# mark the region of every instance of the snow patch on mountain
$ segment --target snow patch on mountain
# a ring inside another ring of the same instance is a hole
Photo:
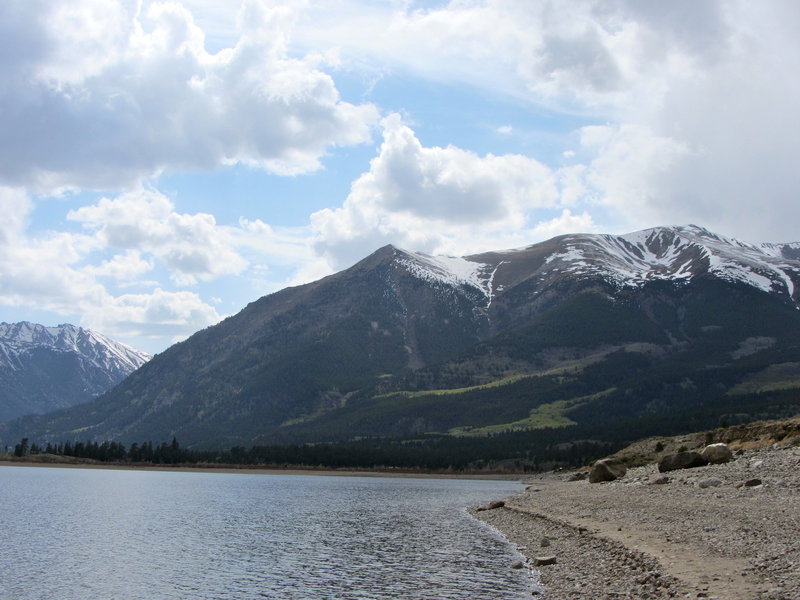
[[[768,293],[785,293],[794,301],[800,279],[800,243],[786,244],[753,244],[718,235],[701,227],[690,225],[673,227],[659,227],[621,235],[576,234],[563,236],[549,243],[556,243],[555,249],[543,259],[535,274],[542,283],[562,276],[601,277],[619,287],[639,287],[649,282],[661,280],[685,284],[697,276],[708,275],[729,281],[740,282]],[[502,265],[525,259],[525,252],[538,246],[481,255],[480,259],[439,256],[396,250],[396,261],[410,273],[428,282],[455,287],[469,286],[479,291],[486,300],[486,308],[490,307],[494,299],[504,289],[495,286],[495,276]]]
[[[491,277],[494,266],[468,260],[460,257],[438,256],[434,257],[419,253],[404,251],[396,261],[418,278],[433,283],[438,283],[450,286],[457,286],[468,285],[479,290],[487,299],[491,297]]]
[[[546,263],[559,268],[563,272],[579,275],[602,274],[617,285],[634,287],[655,280],[687,281],[700,274],[709,273],[722,279],[741,282],[767,292],[786,291],[791,298],[795,292],[795,280],[800,274],[800,262],[786,258],[786,247],[793,250],[796,245],[752,244],[721,236],[697,226],[669,227],[664,227],[645,230],[619,236],[607,235],[582,235],[566,236],[561,249],[548,257]]]

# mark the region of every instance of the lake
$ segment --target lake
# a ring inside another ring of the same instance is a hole
[[[529,599],[534,583],[528,570],[510,570],[510,564],[521,557],[497,532],[470,517],[464,508],[523,491],[516,482],[454,479],[241,474],[26,467],[0,467],[0,599],[237,599],[259,598],[292,599],[466,598]]]

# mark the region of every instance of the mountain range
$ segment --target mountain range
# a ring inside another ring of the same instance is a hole
[[[45,413],[85,402],[107,391],[147,361],[150,356],[93,331],[67,324],[51,327],[25,322],[10,324],[0,322],[0,422],[33,413]]]
[[[569,234],[523,248],[461,257],[434,257],[386,245],[352,267],[318,281],[261,297],[237,314],[165,350],[99,398],[72,408],[0,425],[0,440],[10,444],[23,435],[39,440],[80,439],[132,441],[178,439],[187,446],[201,448],[382,439],[419,443],[445,438],[547,439],[547,452],[578,440],[621,440],[800,412],[800,243],[754,245],[721,236],[697,226],[658,227],[626,235]]]

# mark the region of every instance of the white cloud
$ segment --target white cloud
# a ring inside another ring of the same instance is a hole
[[[155,337],[168,337],[174,340],[183,339],[198,330],[216,323],[222,319],[213,307],[202,300],[196,293],[186,291],[170,292],[158,288],[147,294],[125,294],[108,300],[99,311],[86,314],[85,320],[89,326],[100,331],[107,331],[120,336]]]
[[[134,278],[152,269],[151,261],[143,259],[138,251],[130,250],[102,261],[99,265],[85,264],[89,255],[103,248],[96,236],[49,231],[32,237],[27,230],[33,203],[23,190],[0,187],[0,305],[13,307],[26,306],[63,315],[78,316],[81,323],[113,336],[187,336],[198,329],[218,322],[222,317],[196,293],[184,291],[170,292],[157,288],[148,293],[113,295],[97,277]]]
[[[24,189],[0,186],[0,251],[6,252],[10,250],[19,237],[20,233],[26,226],[33,204]]]
[[[171,272],[174,280],[181,285],[192,285],[198,280],[210,280],[225,274],[238,274],[246,267],[246,261],[234,250],[232,237],[226,229],[218,227],[212,215],[200,213],[192,215],[175,212],[172,202],[162,194],[154,190],[141,190],[123,194],[114,199],[102,198],[97,204],[80,208],[69,213],[68,219],[83,223],[87,229],[93,231],[102,245],[118,249],[148,252],[159,258]]]
[[[545,240],[568,233],[596,233],[598,228],[590,214],[584,211],[581,215],[573,215],[569,209],[564,209],[560,216],[544,221],[538,223],[530,230],[531,240]]]
[[[638,138],[628,153],[620,145],[595,148],[600,153],[593,157],[583,147],[582,164],[592,170],[594,192],[606,200],[607,222],[620,227],[643,227],[665,222],[694,220],[743,237],[793,239],[800,210],[795,191],[800,187],[798,117],[800,46],[796,33],[800,23],[800,8],[790,0],[765,3],[712,1],[640,2],[489,0],[466,2],[456,0],[428,9],[384,5],[364,7],[361,2],[341,0],[334,9],[320,11],[295,34],[300,43],[337,46],[344,64],[370,65],[377,73],[409,73],[440,83],[463,83],[489,93],[511,96],[534,107],[547,107],[556,115],[576,115],[617,132],[614,137]]]
[[[84,267],[86,272],[98,276],[110,277],[125,282],[135,281],[141,275],[154,269],[154,263],[152,259],[147,260],[143,259],[140,251],[129,249],[123,254],[118,254],[107,260],[103,260],[100,265]]]
[[[547,226],[529,227],[538,211],[550,212],[563,204],[562,195],[571,201],[582,192],[579,170],[554,171],[533,159],[519,155],[483,156],[452,146],[444,148],[423,146],[410,128],[402,123],[396,114],[384,119],[384,140],[377,157],[370,162],[370,169],[355,181],[342,207],[317,211],[311,217],[316,249],[335,269],[347,266],[378,247],[388,243],[431,253],[460,254],[530,243],[538,231],[552,231],[577,224],[568,211]],[[588,225],[588,215],[584,214],[577,223]]]
[[[377,109],[369,104],[355,105],[342,101],[331,77],[319,69],[319,56],[289,57],[285,51],[294,10],[252,1],[243,3],[242,31],[235,47],[211,55],[204,49],[204,35],[187,10],[177,3],[151,2],[140,14],[116,1],[64,0],[58,2],[2,3],[0,9],[0,31],[10,35],[0,65],[6,84],[0,83],[0,101],[4,115],[0,127],[0,181],[48,190],[63,186],[116,188],[167,169],[210,169],[222,164],[244,163],[279,173],[303,173],[320,168],[320,158],[331,148],[369,141],[371,127],[377,120]]]
[[[619,221],[634,226],[641,223],[652,222],[652,218],[663,216],[665,206],[670,210],[675,210],[670,198],[668,179],[674,166],[682,161],[693,158],[690,150],[676,140],[656,135],[645,128],[631,125],[616,126],[592,126],[581,128],[581,148],[592,159],[580,176],[595,201],[615,209]],[[663,185],[657,185],[660,180]]]
[[[0,269],[0,304],[17,306],[32,302],[37,305],[62,310],[76,306],[83,298],[99,298],[103,293],[102,287],[95,282],[93,278],[76,270],[74,266],[81,256],[81,249],[92,245],[89,240],[81,236],[74,237],[64,233],[50,232],[36,239],[28,240],[26,230],[34,204],[23,190],[4,187],[0,189]]]

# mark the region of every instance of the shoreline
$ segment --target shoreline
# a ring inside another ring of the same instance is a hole
[[[0,459],[0,467],[68,468],[75,469],[95,469],[139,471],[230,474],[271,475],[298,475],[352,477],[420,478],[459,479],[514,481],[528,480],[530,475],[518,473],[477,473],[419,472],[404,470],[372,470],[311,468],[247,467],[231,466],[207,466],[130,464],[42,461]]]
[[[498,529],[527,559],[544,588],[541,597],[554,599],[613,598],[717,598],[721,600],[800,600],[800,513],[800,447],[773,448],[744,452],[729,463],[669,472],[667,484],[653,484],[662,477],[654,465],[630,469],[622,479],[610,483],[591,484],[586,481],[569,481],[569,475],[551,473],[530,478],[531,483],[523,494],[505,499],[504,506],[490,510],[470,510],[472,516]],[[555,557],[556,564],[536,567],[536,557]],[[756,477],[763,483],[753,487],[743,485]]]

